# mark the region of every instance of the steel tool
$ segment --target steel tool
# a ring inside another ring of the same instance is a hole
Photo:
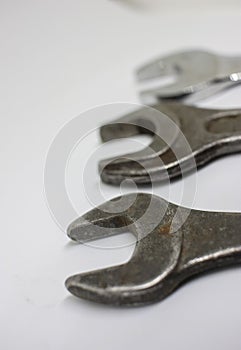
[[[66,282],[67,289],[73,294],[78,297],[105,304],[135,306],[147,304],[161,300],[170,294],[184,281],[192,276],[208,270],[241,263],[241,213],[207,212],[185,208],[167,202],[161,198],[147,193],[133,193],[107,202],[89,212],[72,223],[68,229],[68,235],[73,241],[84,242],[109,236],[128,231],[132,232],[135,236],[137,241],[133,255],[128,262],[120,265],[99,270],[75,275],[68,278]],[[127,209],[116,212],[119,203]]]
[[[147,89],[141,92],[141,96],[142,102],[146,104],[155,103],[160,99],[172,98],[170,99],[185,98],[185,102],[194,102],[207,97],[241,82],[241,56],[235,57],[222,56],[211,52],[199,50],[191,50],[189,51],[181,51],[164,57],[158,58],[144,65],[138,69],[136,74],[138,83],[151,82],[157,84],[157,79],[171,77],[175,80],[171,84]]]
[[[214,109],[205,109],[172,102],[162,102],[153,108],[149,107],[144,107],[137,111],[120,118],[110,124],[102,126],[100,131],[103,142],[118,138],[131,136],[144,133],[153,135],[153,139],[149,147],[135,153],[123,155],[117,158],[111,158],[100,162],[99,167],[102,180],[108,183],[118,184],[125,179],[131,179],[138,183],[147,183],[175,178],[204,165],[214,159],[224,155],[235,153],[241,151],[241,109],[228,109],[224,110]]]

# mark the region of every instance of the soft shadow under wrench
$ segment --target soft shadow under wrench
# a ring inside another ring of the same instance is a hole
[[[241,109],[228,109],[224,110],[199,108],[172,102],[162,102],[153,108],[145,107],[118,119],[110,124],[102,126],[100,131],[103,142],[122,137],[127,137],[142,133],[153,134],[153,140],[147,148],[135,153],[123,155],[117,158],[112,158],[101,161],[99,165],[99,170],[103,181],[108,183],[119,184],[125,179],[131,179],[137,183],[148,183],[156,181],[162,181],[178,177],[198,167],[202,166],[214,159],[224,155],[236,153],[241,151]],[[160,136],[160,130],[168,135],[169,145],[166,144]],[[168,116],[174,123],[165,123]],[[190,146],[186,148],[186,143]],[[176,127],[169,127],[173,125]]]
[[[241,82],[241,56],[235,57],[222,56],[214,53],[200,50],[191,50],[178,52],[167,56],[156,59],[144,65],[138,69],[136,74],[138,83],[155,81],[157,78],[173,76],[176,80],[171,84],[144,90],[140,94],[142,102],[148,104],[156,103],[161,99],[176,99],[185,98],[185,102],[195,102],[208,97],[230,87],[234,86]]]
[[[240,229],[241,213],[206,212],[179,207],[160,198],[146,193],[134,193],[121,197],[122,202],[126,203],[127,209],[116,214],[116,203],[120,198],[109,201],[92,210],[72,223],[68,229],[68,236],[73,240],[80,243],[129,231],[133,233],[137,239],[135,250],[130,260],[124,264],[95,271],[79,274],[69,277],[66,281],[66,287],[73,294],[78,297],[105,304],[135,306],[151,303],[161,300],[170,294],[184,281],[192,276],[208,270],[241,263],[241,233]],[[145,213],[149,206],[152,208],[144,218]]]

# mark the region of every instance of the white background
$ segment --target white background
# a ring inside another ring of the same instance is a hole
[[[51,142],[62,126],[84,110],[107,103],[116,102],[139,103],[133,72],[135,68],[150,58],[183,48],[204,48],[227,54],[241,54],[241,1],[153,1],[120,1],[89,0],[70,1],[54,0],[34,1],[0,0],[0,56],[1,180],[0,309],[0,349],[133,349],[241,349],[241,269],[233,268],[197,278],[187,283],[162,302],[144,308],[128,309],[118,309],[94,304],[74,298],[64,288],[64,279],[72,274],[124,262],[131,256],[133,246],[117,249],[99,249],[82,245],[72,245],[56,224],[49,212],[43,192],[43,175],[46,156]],[[216,161],[199,171],[196,196],[193,206],[200,209],[213,210],[241,211],[240,190],[241,159],[239,154]],[[96,131],[89,137],[84,146],[78,148],[70,163],[67,179],[68,190],[81,214],[90,208],[80,176],[82,166],[75,160],[86,159],[99,142]],[[241,107],[240,92],[238,88],[201,103],[202,106],[223,107]],[[94,171],[88,174],[88,195],[93,197],[100,182],[95,164]],[[170,200],[178,202],[181,183],[177,181],[172,186]],[[104,189],[109,197],[118,195],[120,189],[104,185]],[[166,187],[159,185],[155,191],[158,195],[166,196]],[[127,244],[134,240],[130,235],[124,235],[121,242]],[[107,119],[101,115],[96,118],[96,127]],[[109,246],[118,244],[118,237],[108,241]]]

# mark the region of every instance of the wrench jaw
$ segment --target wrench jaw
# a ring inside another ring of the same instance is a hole
[[[154,83],[157,78],[170,77],[170,76],[175,77],[175,82],[161,86],[142,90],[140,94],[142,102],[148,101],[151,96],[155,96],[157,100],[160,99],[181,99],[206,88],[208,86],[210,79],[216,78],[218,62],[219,57],[212,53],[200,50],[194,50],[188,51],[177,52],[171,55],[157,59],[139,68],[136,74],[138,83],[145,81]],[[205,70],[203,69],[203,65],[205,66]]]
[[[67,229],[67,234],[69,238],[79,243],[83,243],[110,236],[118,234],[123,232],[127,226],[132,224],[128,212],[130,212],[132,206],[135,207],[140,199],[141,195],[134,194],[130,194],[125,196],[122,201],[122,197],[115,198],[91,210],[81,217],[78,218],[71,223]]]
[[[129,262],[121,265],[76,275],[70,277],[66,280],[65,284],[70,293],[80,298],[105,304],[121,306],[136,306],[148,304],[161,300],[173,291],[180,282],[172,273],[177,264],[181,249],[181,236],[168,235],[165,239],[157,243],[157,249],[152,246],[151,252],[148,252],[148,245],[145,241],[143,247],[139,247],[145,239],[138,242],[133,255]]]
[[[169,203],[158,197],[143,193],[136,193],[117,198],[114,202],[107,202],[98,208],[92,210],[81,218],[76,220],[70,227],[67,234],[73,239],[82,242],[87,240],[86,236],[90,235],[91,239],[95,239],[104,237],[119,233],[127,230],[133,233],[137,238],[137,242],[131,259],[126,263],[121,265],[108,268],[75,275],[68,278],[65,284],[67,289],[75,296],[89,300],[112,305],[123,305],[130,306],[147,304],[161,299],[168,295],[178,284],[178,280],[172,277],[172,273],[177,265],[181,251],[182,243],[182,234],[181,230],[174,233],[171,232],[171,227],[172,221],[177,209],[175,205]],[[111,216],[102,212],[102,218],[101,220],[100,208],[109,210],[113,204],[118,202],[122,198],[125,206],[129,206],[125,211],[120,214]],[[91,237],[90,228],[87,231],[86,221],[87,219],[93,223],[92,228],[93,232]],[[101,226],[99,230],[97,229],[99,222]],[[96,214],[98,219],[94,219]],[[78,232],[74,230],[78,227]]]
[[[151,134],[151,135],[155,134],[157,128],[158,130],[159,121],[157,117],[157,112],[158,106],[152,106],[154,107],[146,106],[142,106],[142,107],[134,111],[127,113],[123,116],[116,119],[114,123],[110,123],[106,125],[101,126],[100,131],[100,135],[103,142],[109,141],[109,140],[137,135],[142,133],[147,134]]]
[[[159,106],[147,107],[149,106],[143,106],[143,107],[133,112],[126,114],[120,118],[116,119],[115,122],[101,126],[100,131],[100,135],[103,142],[107,142],[114,139],[125,138],[142,134],[151,135],[153,139],[150,145],[140,151],[122,156],[137,159],[135,160],[144,159],[148,156],[149,158],[154,152],[154,154],[162,152],[168,148],[166,144],[163,140],[163,135],[165,135],[171,143],[176,136],[177,132],[178,121],[172,122],[169,120],[171,119],[159,110]]]
[[[138,126],[133,124],[121,123],[117,121],[118,123],[103,125],[100,129],[100,134],[102,142],[106,142],[117,139],[130,137],[133,136],[140,134],[141,130]]]
[[[136,74],[138,82],[146,81],[150,83],[153,82],[154,87],[140,90],[141,100],[145,103],[154,103],[161,99],[173,99],[177,100],[184,99],[189,102],[196,102],[215,94],[224,89],[234,86],[238,83],[241,83],[241,57],[227,57],[218,55],[213,53],[200,50],[189,51],[177,52],[172,55],[157,59],[139,68]],[[175,82],[173,83],[158,87],[156,83],[157,78],[169,77],[171,76],[176,77]]]
[[[163,173],[167,172],[160,156],[167,152],[177,139],[180,131],[180,122],[175,107],[170,109],[168,104],[163,104],[152,107],[144,107],[134,112],[128,114],[118,119],[113,123],[102,126],[100,131],[101,137],[104,142],[119,138],[124,138],[140,134],[147,134],[152,135],[152,140],[149,145],[141,150],[134,153],[126,154],[120,156],[102,160],[99,163],[99,172],[101,177],[104,182],[115,184],[119,184],[125,179],[131,179],[138,183],[151,182],[150,177],[157,168],[163,168]],[[169,179],[166,173],[165,179]]]
[[[66,288],[70,293],[79,298],[103,304],[118,306],[140,306],[153,303],[161,300],[168,296],[178,285],[180,283],[177,279],[170,277],[173,275],[169,271],[169,275],[164,277],[157,276],[151,280],[149,275],[147,280],[143,280],[143,284],[135,284],[135,281],[132,276],[128,275],[127,269],[131,270],[128,263],[127,264],[100,270],[75,275],[68,278],[65,283]],[[142,271],[136,271],[136,273],[142,274]]]
[[[170,62],[173,55],[169,56],[167,56],[160,59],[156,59],[147,64],[144,65],[138,68],[136,72],[137,81],[140,82],[145,82],[154,79],[158,77],[166,77],[172,75],[174,75],[178,73],[176,68]]]
[[[107,160],[107,166],[104,161],[100,162],[99,171],[102,181],[109,184],[118,185],[123,182],[121,181],[130,180],[137,184],[153,183],[160,180],[160,175],[162,172],[162,181],[169,180],[168,172],[164,165],[162,167],[160,166],[161,160],[158,156],[156,158],[149,161],[145,161],[139,160],[138,162],[131,159],[120,158],[117,160],[109,163]]]
[[[132,233],[139,239],[142,235],[142,230],[144,233],[148,227],[148,232],[155,228],[155,226],[149,228],[148,223],[145,219],[146,212],[148,215],[148,220],[152,223],[159,219],[159,221],[162,219],[168,206],[168,202],[163,199],[151,194],[138,192],[139,193],[130,193],[110,200],[91,210],[71,223],[67,229],[67,234],[69,238],[77,242],[82,243],[122,233],[128,230]],[[159,222],[156,223],[158,226]]]
[[[186,73],[190,67],[193,69],[194,63],[197,63],[197,60],[205,60],[210,66],[210,62],[217,60],[217,56],[209,52],[202,50],[189,50],[185,51],[179,51],[169,55],[154,59],[148,63],[143,65],[137,69],[136,74],[137,82],[148,81],[158,77],[164,77],[172,74],[176,75]],[[196,72],[198,69],[198,73],[203,68],[197,65]]]
[[[151,195],[139,193],[132,193],[127,195],[115,198],[106,202],[99,206],[91,210],[84,215],[78,218],[71,223],[67,229],[67,234],[69,238],[77,242],[82,243],[114,235],[119,234],[126,230],[128,227],[132,228],[133,220],[136,220],[142,216],[151,200]],[[140,202],[144,200],[144,204],[141,210]],[[133,230],[133,234],[135,234],[135,230]]]
[[[130,180],[137,184],[150,184],[158,182],[169,182],[174,178],[181,177],[184,173],[195,169],[196,164],[192,155],[189,150],[186,150],[184,145],[184,150],[179,159],[171,149],[169,149],[160,155],[156,152],[156,157],[152,157],[136,161],[133,159],[127,159],[122,157],[113,161],[111,159],[102,161],[99,164],[99,171],[102,181],[109,184],[120,185],[125,180]],[[182,140],[178,143],[182,146]]]
[[[92,241],[97,239],[111,236],[116,234],[121,233],[121,227],[116,227],[118,222],[121,222],[126,219],[116,214],[110,214],[104,218],[89,221],[83,217],[79,218],[69,225],[67,232],[68,237],[72,240],[79,243],[84,243]],[[112,230],[107,230],[106,228],[111,226]],[[95,210],[91,211],[94,215]],[[100,213],[96,210],[97,215]]]

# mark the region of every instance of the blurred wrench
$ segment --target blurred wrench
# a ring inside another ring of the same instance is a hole
[[[185,98],[185,101],[194,102],[210,96],[222,90],[233,86],[241,81],[241,56],[237,57],[231,57],[218,55],[211,52],[195,50],[183,51],[156,59],[139,68],[136,74],[138,83],[149,82],[154,82],[158,78],[172,77],[176,80],[170,85],[143,90],[140,95],[143,103],[148,104],[156,103],[161,99],[172,99]]]
[[[127,137],[142,133],[153,134],[153,140],[147,148],[135,153],[123,155],[118,158],[111,158],[100,162],[99,167],[100,174],[103,181],[108,183],[119,184],[125,179],[131,179],[137,183],[150,183],[154,181],[161,181],[178,177],[196,168],[204,165],[214,159],[224,155],[236,153],[241,151],[241,109],[217,110],[219,109],[205,109],[172,102],[166,103],[163,102],[153,108],[146,107],[116,120],[111,124],[105,125],[101,127],[101,137],[104,142],[121,137]],[[166,135],[169,142],[168,146],[163,140],[162,134]]]

